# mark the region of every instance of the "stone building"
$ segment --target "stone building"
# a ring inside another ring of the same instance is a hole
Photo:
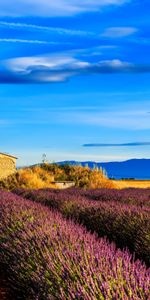
[[[75,186],[75,182],[71,181],[56,181],[51,183],[54,184],[55,188],[62,189],[70,188]]]
[[[14,156],[8,154],[2,153],[0,153],[0,180],[6,178],[10,175],[16,172],[16,162],[17,158]]]

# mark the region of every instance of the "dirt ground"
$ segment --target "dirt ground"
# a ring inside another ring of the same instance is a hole
[[[114,182],[117,186],[119,189],[128,188],[150,188],[150,180],[114,180]]]

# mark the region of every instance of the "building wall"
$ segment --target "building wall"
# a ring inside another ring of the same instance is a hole
[[[73,182],[55,182],[55,187],[59,189],[64,189],[69,188],[75,186],[75,183]]]
[[[2,154],[0,154],[0,180],[3,179],[12,174],[15,173],[16,169],[16,159],[12,157],[6,156]]]

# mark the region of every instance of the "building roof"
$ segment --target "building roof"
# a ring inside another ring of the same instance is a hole
[[[12,155],[5,153],[0,152],[0,155],[2,155],[13,158],[18,159],[18,158]]]

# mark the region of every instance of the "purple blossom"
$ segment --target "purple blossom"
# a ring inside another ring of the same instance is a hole
[[[139,258],[146,262],[147,265],[150,266],[150,208],[150,189],[140,190],[142,189],[128,189],[120,191],[116,190],[108,190],[100,189],[87,191],[80,189],[54,190],[55,189],[33,190],[20,190],[22,189],[14,191],[19,195],[45,205],[62,213],[65,217],[73,219],[76,222],[84,225],[89,231],[97,233],[100,238],[106,236],[110,241],[114,241],[119,249],[127,248],[134,254],[136,258]]]
[[[106,239],[100,239],[94,234],[90,234],[83,226],[75,224],[73,221],[64,219],[60,213],[53,211],[39,203],[24,199],[19,196],[9,193],[0,191],[0,238],[1,242],[0,249],[1,251],[0,260],[7,268],[8,272],[8,276],[13,288],[21,295],[21,299],[55,300],[73,300],[128,299],[145,300],[149,299],[150,283],[150,269],[146,269],[146,266],[139,261],[133,261],[133,258],[127,250],[122,251],[116,249],[115,245],[108,243]],[[62,201],[61,209],[64,205]]]

